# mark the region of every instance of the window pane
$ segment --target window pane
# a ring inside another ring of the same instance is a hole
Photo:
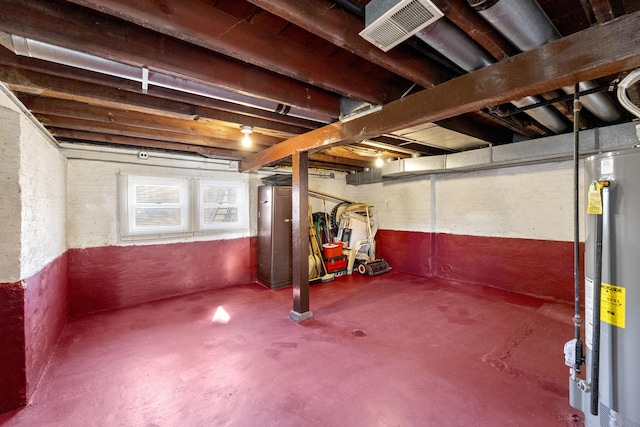
[[[218,204],[237,204],[237,188],[211,187],[203,187],[203,198],[202,202],[205,204],[209,204],[213,203]]]
[[[135,224],[137,227],[152,226],[177,226],[181,225],[181,208],[177,207],[178,208],[135,208]]]
[[[238,223],[238,209],[234,207],[205,207],[203,214],[203,220],[204,224],[225,223]]]
[[[148,185],[136,185],[136,203],[180,203],[180,188],[176,186]]]

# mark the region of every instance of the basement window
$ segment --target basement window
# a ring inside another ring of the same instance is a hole
[[[120,174],[119,187],[120,202],[119,215],[120,239],[125,240],[144,240],[202,235],[203,234],[244,232],[248,223],[248,183],[239,180],[219,181],[186,177],[161,177]]]
[[[198,219],[199,229],[202,231],[218,229],[235,229],[244,225],[243,216],[245,215],[240,215],[240,203],[245,201],[242,183],[234,182],[215,181],[199,180],[198,200],[199,212]]]
[[[126,179],[126,194],[121,194],[121,198],[124,202],[124,212],[121,212],[121,234],[125,236],[179,234],[190,231],[189,218],[189,184],[186,178],[171,178],[138,176],[128,175]]]

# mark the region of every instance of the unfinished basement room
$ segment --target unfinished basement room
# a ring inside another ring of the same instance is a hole
[[[640,427],[640,261],[640,0],[28,0],[0,0],[0,426],[9,427],[399,426],[404,427]]]

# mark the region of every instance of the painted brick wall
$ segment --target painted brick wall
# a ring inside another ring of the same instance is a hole
[[[68,179],[67,237],[70,249],[69,256],[70,311],[72,315],[130,306],[176,295],[250,283],[256,280],[257,187],[262,184],[263,174],[242,174],[230,171],[183,169],[177,160],[170,165],[153,166],[136,161],[135,152],[131,152],[130,162],[123,162],[121,156],[116,159],[107,153],[91,154],[92,161],[78,156],[69,160]],[[118,177],[120,173],[154,176],[177,176],[199,177],[218,180],[244,180],[248,182],[249,194],[247,205],[249,212],[249,223],[244,230],[193,237],[189,236],[175,239],[122,242],[118,235]],[[337,174],[334,178],[312,175],[309,187],[321,191],[335,193],[332,189],[353,190],[346,187],[344,174]]]
[[[83,248],[131,244],[120,242],[118,234],[118,175],[121,173],[146,176],[189,177],[198,177],[216,180],[243,180],[255,185],[251,175],[231,172],[192,170],[168,167],[77,159],[70,159],[68,169],[68,191],[67,240],[70,248]],[[251,223],[246,229],[229,233],[207,235],[203,240],[218,240],[228,238],[248,237],[255,226],[251,227]],[[134,244],[156,244],[159,242],[139,241]],[[194,238],[180,238],[173,241],[190,241]],[[132,158],[136,158],[133,151]]]
[[[434,276],[503,288],[519,292],[567,300],[572,300],[573,248],[573,175],[571,162],[563,162],[505,168],[484,171],[425,176],[408,180],[394,181],[358,186],[357,199],[374,205],[380,229],[377,239],[379,256],[385,257],[395,270],[427,277]],[[581,197],[581,224],[584,220],[584,205]]]
[[[22,201],[21,258],[21,278],[31,277],[66,251],[66,160],[52,143],[43,136],[40,130],[33,126],[26,116],[21,116],[22,126],[20,169],[19,175]]]
[[[0,412],[16,408],[27,403],[37,384],[67,318],[67,267],[65,234],[66,196],[66,160],[58,151],[52,139],[22,111],[19,101],[1,86],[0,91],[0,292],[0,362]]]
[[[434,231],[432,221],[431,178],[427,176],[410,179],[388,181],[366,185],[357,186],[357,192],[355,196],[358,201],[366,202],[374,207],[374,214],[381,229],[426,232]]]
[[[467,235],[569,241],[573,240],[573,174],[571,161],[491,170],[478,172],[443,175],[437,177],[435,205],[436,209],[436,232]],[[580,221],[584,224],[584,210],[582,206]],[[578,175],[583,176],[582,169]]]
[[[14,282],[20,280],[20,251],[21,207],[19,177],[20,159],[20,147],[17,142],[20,136],[20,128],[19,113],[8,108],[0,106],[0,245],[0,283]]]

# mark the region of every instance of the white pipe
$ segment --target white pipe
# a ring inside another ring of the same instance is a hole
[[[640,80],[640,68],[635,70],[629,74],[618,84],[617,95],[619,101],[624,108],[637,117],[640,118],[640,109],[634,104],[629,99],[626,91],[628,87]]]
[[[281,104],[268,100],[247,96],[230,91],[162,73],[152,71],[145,67],[139,67],[62,47],[31,39],[11,34],[11,49],[15,54],[39,59],[133,81],[140,82],[143,86],[144,91],[146,68],[147,85],[150,85],[206,97],[272,112],[277,112],[282,108]],[[323,123],[329,123],[331,118],[295,107],[291,107],[287,115]]]

